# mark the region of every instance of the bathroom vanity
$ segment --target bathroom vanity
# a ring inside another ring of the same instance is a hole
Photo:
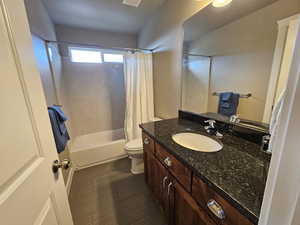
[[[267,174],[270,158],[270,156],[260,150],[260,144],[245,139],[223,130],[223,138],[219,139],[214,136],[207,134],[202,123],[192,121],[183,119],[171,119],[152,123],[142,124],[144,148],[145,176],[146,182],[151,190],[155,199],[162,209],[169,225],[214,225],[218,224],[231,225],[246,225],[257,224],[261,207]],[[173,141],[172,135],[184,132],[195,133],[207,136],[217,141],[222,143],[223,147],[221,151],[215,152],[198,152],[183,147]]]

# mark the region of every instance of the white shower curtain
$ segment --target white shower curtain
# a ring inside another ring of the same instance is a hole
[[[124,68],[125,75],[126,102],[125,127],[125,132],[127,141],[142,137],[141,136],[141,129],[139,128],[139,124],[151,121],[154,119],[153,87],[153,71],[152,54],[147,54],[139,52],[125,54],[125,70]]]

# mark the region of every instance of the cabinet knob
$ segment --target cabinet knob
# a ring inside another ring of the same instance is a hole
[[[223,209],[215,200],[212,199],[208,201],[207,206],[210,211],[218,218],[222,220],[225,219],[225,213]]]
[[[147,138],[144,139],[144,144],[147,145],[150,143],[149,139]]]
[[[166,159],[165,157],[164,163],[169,167],[173,166],[172,165],[172,162],[170,158],[168,156]]]

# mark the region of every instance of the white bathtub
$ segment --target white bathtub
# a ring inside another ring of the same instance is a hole
[[[116,130],[106,131],[75,137],[71,142],[69,146],[70,150],[71,158],[74,165],[78,168],[83,168],[103,163],[125,157],[127,156],[124,150],[125,142],[125,137],[123,128]]]

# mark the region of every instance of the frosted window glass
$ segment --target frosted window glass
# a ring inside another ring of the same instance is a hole
[[[84,49],[72,48],[70,49],[71,55],[71,60],[72,62],[87,63],[102,63],[102,61],[101,52],[96,50],[90,50]]]
[[[123,55],[119,54],[106,54],[105,52],[104,57],[104,62],[112,62],[119,63],[123,63],[124,59],[123,60]]]

